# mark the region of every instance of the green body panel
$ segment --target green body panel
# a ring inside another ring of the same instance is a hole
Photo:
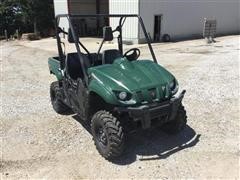
[[[131,62],[123,58],[120,58],[115,60],[113,64],[110,64],[93,67],[88,69],[88,74],[90,75],[91,79],[89,86],[89,90],[96,93],[103,98],[106,102],[114,105],[125,106],[136,106],[140,104],[149,103],[153,101],[148,90],[152,89],[156,89],[157,97],[154,101],[162,101],[168,99],[171,95],[169,84],[174,80],[174,76],[169,72],[161,66],[149,60],[140,60]],[[132,94],[131,100],[122,102],[123,101],[118,100],[114,91],[123,91]],[[141,99],[139,98],[138,93],[141,92]]]
[[[173,75],[164,68],[157,64],[152,61],[148,60],[129,61],[124,58],[120,58],[115,60],[113,64],[109,64],[92,67],[88,69],[88,74],[90,78],[89,84],[88,88],[89,92],[93,92],[97,94],[104,99],[107,103],[118,106],[136,106],[153,102],[152,98],[149,92],[150,89],[155,89],[157,98],[153,101],[163,101],[171,97],[171,91],[168,85],[175,79]],[[49,58],[48,63],[50,72],[54,74],[58,80],[62,80],[64,78],[61,72],[60,67],[60,62],[57,58]],[[114,91],[122,92],[126,92],[131,94],[131,99],[127,101],[120,101]],[[139,97],[139,91],[141,94],[141,100]]]
[[[48,64],[50,72],[54,74],[58,80],[62,80],[63,78],[60,68],[60,61],[56,58],[52,57],[48,59]]]

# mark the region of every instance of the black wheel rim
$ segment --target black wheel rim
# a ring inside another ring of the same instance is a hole
[[[106,132],[106,130],[101,126],[100,126],[96,128],[97,142],[98,140],[100,147],[101,145],[101,148],[105,149],[107,147],[108,143]]]

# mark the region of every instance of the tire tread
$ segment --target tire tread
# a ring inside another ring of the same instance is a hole
[[[93,133],[93,122],[94,124],[96,120],[100,120],[104,121],[104,125],[106,128],[107,133],[109,138],[109,149],[107,153],[105,154],[101,152],[101,150],[95,140],[95,145],[98,151],[105,159],[109,160],[117,157],[121,155],[124,149],[124,143],[125,139],[124,136],[123,129],[121,126],[119,121],[110,113],[106,111],[102,110],[101,110],[94,114],[91,123],[92,131]]]

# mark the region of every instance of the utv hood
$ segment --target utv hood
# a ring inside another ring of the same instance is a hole
[[[140,60],[131,62],[123,58],[115,60],[113,64],[99,66],[90,68],[88,72],[90,77],[89,90],[94,92],[101,96],[105,101],[111,104],[120,105],[134,105],[139,104],[150,103],[154,101],[161,101],[170,97],[171,93],[169,86],[170,83],[174,81],[174,76],[165,69],[159,65],[151,61],[147,60]],[[126,92],[131,95],[131,99],[128,101],[122,101],[117,97],[116,92]]]
[[[90,68],[90,74],[95,78],[96,78],[107,87],[113,90],[121,91],[125,91],[132,92],[147,89],[154,88],[163,85],[165,85],[173,81],[174,76],[165,69],[159,65],[151,61],[147,60],[140,60],[131,62],[125,59],[121,58],[114,61],[114,63],[110,65],[105,65],[97,67]]]

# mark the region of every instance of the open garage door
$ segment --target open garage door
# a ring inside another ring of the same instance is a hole
[[[109,0],[68,0],[68,10],[70,14],[109,14]],[[77,24],[81,24],[81,27],[77,27],[80,29],[80,35],[81,37],[85,36],[101,36],[102,31],[102,27],[103,27],[110,24],[109,23],[108,19],[103,19],[87,18],[83,18],[77,21],[81,21],[81,23],[75,23]]]

